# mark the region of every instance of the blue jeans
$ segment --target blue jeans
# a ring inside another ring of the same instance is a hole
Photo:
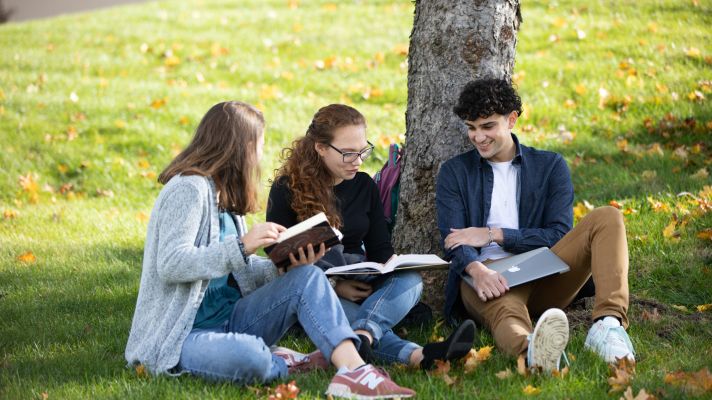
[[[193,329],[183,344],[178,369],[212,380],[226,380],[241,384],[270,381],[287,376],[287,367],[283,360],[271,354],[268,346],[275,345],[293,323],[299,321],[312,341],[329,361],[335,347],[345,340],[350,339],[359,344],[358,338],[350,327],[341,305],[321,269],[311,265],[292,268],[289,272],[240,299],[235,304],[230,318],[223,327],[212,329]]]
[[[378,275],[361,275],[354,278],[371,284],[374,292],[360,304],[341,298],[341,303],[353,330],[364,330],[369,332],[374,339],[373,351],[379,361],[387,363],[398,362],[408,364],[411,353],[421,346],[398,337],[391,329],[402,320],[418,301],[422,291],[422,281],[420,273],[409,271],[388,274],[384,276]]]

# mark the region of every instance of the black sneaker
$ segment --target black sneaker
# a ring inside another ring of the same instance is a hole
[[[473,345],[477,330],[475,323],[468,319],[461,323],[449,337],[443,342],[432,343],[426,344],[423,348],[423,359],[420,364],[421,369],[427,370],[432,368],[436,360],[448,361],[460,359],[469,353]]]

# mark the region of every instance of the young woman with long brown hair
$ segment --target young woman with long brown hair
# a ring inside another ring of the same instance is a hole
[[[253,255],[257,250],[274,242],[284,227],[274,223],[260,223],[247,230],[243,214],[257,210],[257,188],[259,180],[259,166],[264,138],[264,120],[261,112],[248,104],[232,101],[214,105],[202,119],[190,144],[160,175],[159,181],[165,185],[158,197],[150,218],[144,252],[143,267],[136,308],[125,353],[129,364],[142,364],[152,373],[191,374],[214,380],[231,381],[240,384],[269,381],[284,377],[291,372],[326,366],[329,359],[339,370],[326,391],[332,396],[411,397],[415,392],[398,386],[382,371],[364,363],[356,349],[359,340],[350,327],[343,310],[322,271],[312,265],[324,252],[323,246],[317,250],[310,246],[302,257],[280,276],[274,265],[267,259]],[[292,324],[299,321],[320,351],[306,355],[283,349],[271,352],[269,346],[274,345]]]
[[[330,250],[329,259],[334,258],[333,252],[337,251],[345,263],[350,264],[366,260],[385,263],[394,253],[375,182],[367,174],[359,171],[362,162],[370,155],[374,148],[366,138],[366,120],[360,112],[348,105],[334,104],[322,108],[315,114],[305,136],[294,141],[292,147],[284,150],[284,163],[278,171],[270,192],[266,220],[289,227],[319,212],[324,212],[331,224],[343,233],[342,244]],[[466,320],[445,342],[428,344],[423,347],[400,338],[391,330],[419,300],[422,288],[421,276],[416,272],[399,272],[380,276],[365,276],[331,281],[353,329],[361,339],[359,352],[366,361],[395,362],[429,369],[436,359],[449,360],[460,358],[468,353],[474,341],[475,327],[472,321]]]

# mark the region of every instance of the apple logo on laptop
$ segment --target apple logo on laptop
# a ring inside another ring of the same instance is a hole
[[[508,269],[508,272],[515,273],[515,272],[519,272],[520,270],[520,268],[516,265],[513,266]]]

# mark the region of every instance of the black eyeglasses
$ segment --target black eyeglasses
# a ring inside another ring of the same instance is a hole
[[[367,140],[369,146],[359,152],[345,152],[337,148],[330,144],[328,144],[330,147],[338,152],[342,155],[342,159],[344,163],[353,163],[359,157],[363,162],[370,156],[375,146]]]

